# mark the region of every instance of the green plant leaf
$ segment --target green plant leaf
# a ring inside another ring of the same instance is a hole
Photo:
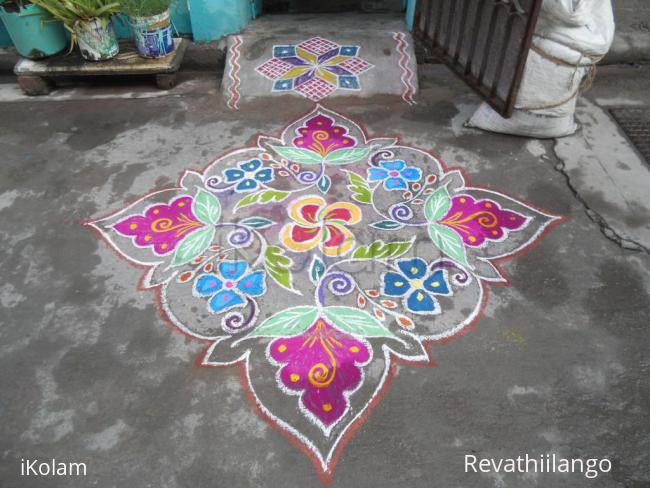
[[[270,146],[273,150],[282,157],[290,161],[308,165],[321,164],[323,159],[321,155],[311,150],[289,146]]]
[[[171,266],[179,266],[190,261],[205,251],[211,243],[214,237],[215,229],[213,226],[208,226],[198,230],[194,231],[189,234],[181,241],[176,249],[174,256],[172,260]]]
[[[315,322],[318,314],[318,308],[311,306],[297,306],[279,312],[268,318],[249,334],[246,337],[284,337],[297,335],[303,332]]]
[[[221,214],[221,208],[220,203],[216,196],[204,190],[199,190],[193,200],[192,205],[192,211],[197,218],[206,225],[213,225],[217,223]]]
[[[394,334],[380,322],[368,313],[362,310],[355,308],[343,306],[332,306],[324,308],[323,312],[326,318],[335,326],[345,332],[366,337],[382,337],[397,338]]]
[[[345,148],[336,150],[330,153],[325,157],[325,161],[330,164],[340,165],[352,163],[368,156],[371,148],[363,147],[357,148]]]
[[[264,267],[271,277],[279,284],[283,287],[292,290],[292,275],[290,271],[290,267],[293,263],[289,257],[285,256],[282,248],[271,245],[266,248],[265,255]]]
[[[349,184],[347,187],[352,193],[352,198],[358,202],[370,204],[372,200],[372,193],[364,178],[356,173],[351,171],[347,171],[347,173]]]
[[[448,211],[451,205],[451,198],[447,189],[446,186],[440,188],[430,195],[425,202],[424,209],[425,218],[430,222],[436,222],[442,218]]]
[[[356,249],[352,255],[353,258],[358,259],[391,259],[402,255],[408,251],[411,248],[413,241],[400,241],[385,243],[381,240],[378,240],[367,246],[361,246]]]
[[[429,234],[435,246],[453,260],[464,265],[469,266],[467,261],[466,250],[460,235],[452,229],[442,224],[433,223],[428,226]]]
[[[251,194],[241,199],[235,206],[235,210],[257,203],[266,204],[266,203],[277,202],[284,200],[289,194],[289,192],[286,192],[274,190],[263,190]]]

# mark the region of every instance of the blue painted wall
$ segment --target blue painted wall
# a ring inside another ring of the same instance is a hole
[[[413,30],[413,24],[416,4],[417,0],[405,0],[407,1],[406,8],[406,22],[408,26],[411,31]]]
[[[191,0],[189,8],[194,41],[206,41],[215,39],[225,35],[237,32],[244,28],[253,17],[254,8],[252,0]]]
[[[0,47],[5,47],[10,46],[14,43],[12,43],[10,38],[3,23],[0,20]]]

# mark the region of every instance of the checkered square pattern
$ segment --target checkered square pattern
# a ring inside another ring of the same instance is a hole
[[[339,47],[339,45],[333,42],[323,38],[319,37],[314,37],[297,45],[299,47],[308,51],[314,54],[319,55],[326,53],[334,49]]]
[[[313,37],[295,44],[282,44],[274,45],[272,51],[272,57],[256,68],[256,72],[268,79],[272,80],[272,92],[294,92],[313,101],[318,101],[339,90],[361,90],[361,82],[358,76],[374,67],[358,55],[361,48],[357,45],[342,45],[322,37]]]
[[[307,98],[315,102],[320,100],[328,95],[337,88],[335,86],[320,78],[315,77],[295,88],[295,91]]]
[[[286,73],[294,67],[290,64],[277,58],[272,58],[256,68],[257,72],[270,79],[274,80],[278,78]]]
[[[368,70],[374,66],[360,58],[356,57],[352,57],[338,64],[338,66],[342,67],[354,74],[359,74],[364,72]]]

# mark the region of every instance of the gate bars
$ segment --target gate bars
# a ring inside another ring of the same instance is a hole
[[[512,115],[516,99],[542,0],[418,0],[414,20],[413,34],[417,38],[488,102],[498,113],[507,118]]]

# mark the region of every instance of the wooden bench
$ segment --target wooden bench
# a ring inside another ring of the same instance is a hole
[[[26,95],[47,95],[54,88],[56,77],[128,75],[155,75],[156,85],[161,89],[169,89],[175,86],[177,74],[189,41],[185,39],[174,38],[175,50],[165,57],[153,59],[147,59],[138,55],[135,46],[132,42],[120,42],[120,53],[114,58],[109,60],[96,62],[84,60],[76,50],[68,55],[60,55],[41,60],[21,59],[14,68],[20,87]]]

